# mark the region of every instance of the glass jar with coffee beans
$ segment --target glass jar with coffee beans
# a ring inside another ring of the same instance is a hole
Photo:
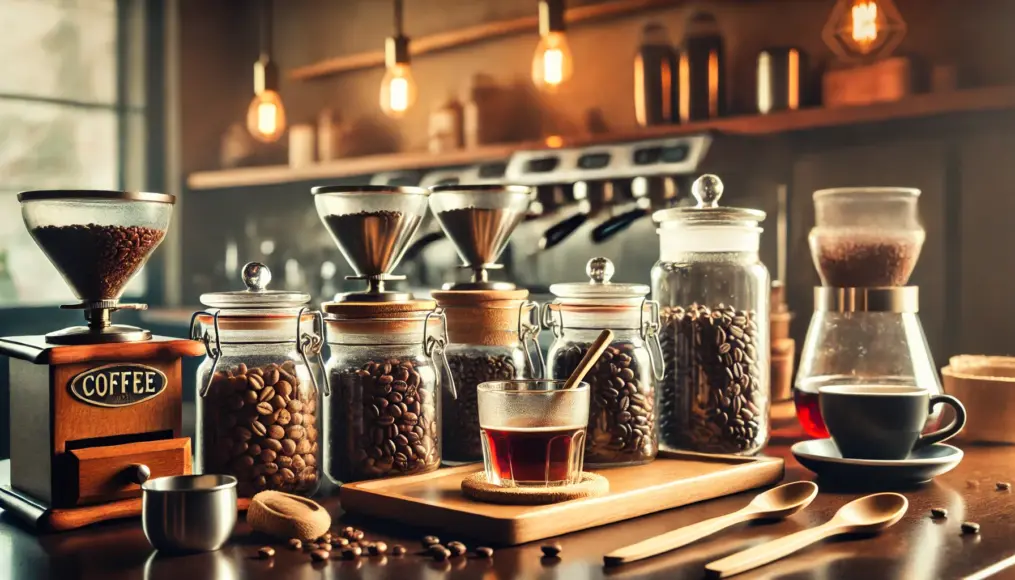
[[[647,463],[655,458],[658,450],[657,407],[657,382],[663,377],[662,356],[658,335],[659,321],[658,305],[644,297],[649,293],[648,285],[611,282],[614,271],[613,263],[605,258],[592,258],[586,268],[590,283],[551,284],[550,290],[557,298],[543,307],[541,316],[543,327],[551,330],[555,338],[547,354],[547,378],[560,381],[569,377],[603,329],[614,331],[614,339],[584,379],[590,386],[591,402],[585,449],[585,463],[597,468]]]
[[[452,397],[448,390],[444,390],[442,409],[443,457],[446,462],[471,462],[483,460],[477,401],[477,385],[483,382],[520,379],[542,378],[544,370],[544,362],[538,342],[538,304],[527,300],[528,290],[454,290],[436,291],[431,293],[445,314],[450,342],[447,347],[447,357],[455,382],[457,398]]]
[[[663,447],[707,453],[752,455],[760,451],[768,442],[770,397],[769,370],[769,319],[770,277],[759,256],[761,227],[766,214],[760,210],[719,207],[718,202],[724,187],[717,176],[705,175],[695,181],[692,190],[698,205],[657,211],[652,218],[660,224],[660,260],[652,269],[652,295],[661,305],[661,339],[666,369],[661,391],[660,423]]]
[[[321,478],[321,453],[318,390],[323,365],[320,359],[324,328],[321,314],[308,310],[309,294],[266,290],[272,276],[264,264],[250,263],[243,268],[243,280],[248,290],[203,294],[200,299],[210,309],[193,314],[191,336],[205,343],[207,355],[197,372],[196,472],[201,473],[228,474],[237,477],[239,496],[248,498],[263,490],[274,490],[309,496],[318,490]]]
[[[325,449],[325,471],[332,480],[338,483],[431,472],[441,464],[441,387],[445,387],[454,395],[454,384],[445,353],[447,338],[444,316],[429,299],[389,302],[336,302],[323,304],[331,355],[325,367],[331,392],[324,399]]]

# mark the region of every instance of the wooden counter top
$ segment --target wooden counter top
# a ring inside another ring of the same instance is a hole
[[[832,516],[838,507],[861,494],[835,491],[825,487],[810,508],[788,520],[772,524],[742,525],[667,555],[615,569],[602,569],[602,555],[610,550],[699,520],[738,509],[754,495],[750,492],[564,536],[559,539],[564,549],[561,561],[552,567],[541,563],[539,542],[498,550],[492,562],[472,559],[439,564],[416,555],[311,564],[308,555],[287,550],[279,542],[274,562],[255,560],[257,548],[267,542],[252,536],[242,517],[231,542],[219,552],[169,558],[155,556],[137,521],[114,523],[80,531],[38,538],[21,528],[10,516],[0,513],[0,577],[16,580],[51,578],[104,579],[111,578],[232,579],[268,579],[369,578],[373,579],[474,578],[524,578],[590,580],[609,578],[701,579],[704,564],[754,544],[821,523]],[[964,578],[1015,555],[1015,493],[995,491],[996,481],[1015,481],[1015,447],[965,447],[965,461],[954,471],[919,489],[901,490],[910,500],[910,509],[903,521],[878,537],[823,543],[755,572],[736,578],[902,579],[907,580]],[[355,521],[343,516],[336,498],[323,501],[336,517],[336,525],[355,525],[367,531],[367,539],[403,544],[414,551],[425,530],[412,530],[388,523]],[[787,458],[787,481],[813,478],[790,455],[785,441],[777,441],[767,453]],[[961,536],[959,525],[966,520],[981,524],[980,536]],[[948,520],[930,520],[931,507],[947,507]],[[1015,567],[1003,571],[996,577],[1013,577]]]

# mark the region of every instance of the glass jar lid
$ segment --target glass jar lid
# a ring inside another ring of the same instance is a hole
[[[723,183],[717,175],[705,174],[695,180],[692,186],[692,193],[698,203],[693,207],[680,207],[655,211],[652,218],[664,228],[671,224],[677,226],[683,224],[687,225],[720,226],[726,225],[741,226],[755,226],[766,218],[765,211],[746,208],[720,207],[718,203],[724,191]]]
[[[310,302],[311,298],[309,294],[300,292],[268,290],[267,287],[271,280],[270,270],[264,264],[257,262],[252,262],[245,265],[242,271],[242,277],[246,290],[207,293],[200,295],[200,301],[205,305],[213,308],[228,309],[268,309],[299,308]]]
[[[573,300],[588,301],[642,299],[650,292],[650,287],[644,284],[624,283],[613,283],[612,279],[615,269],[612,261],[604,257],[594,257],[587,263],[586,272],[590,279],[588,283],[558,283],[550,286],[550,292],[565,301]]]

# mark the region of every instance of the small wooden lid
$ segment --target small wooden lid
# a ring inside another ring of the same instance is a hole
[[[516,290],[454,290],[433,292],[433,296],[445,313],[449,337],[452,343],[494,346],[513,346],[519,343],[519,319],[523,311],[522,306],[529,294],[527,289]]]
[[[518,301],[524,300],[529,296],[529,291],[525,289],[516,289],[512,290],[449,290],[432,292],[432,296],[441,307],[468,307],[507,308],[511,307],[518,308]]]
[[[579,483],[573,485],[544,487],[503,487],[490,483],[487,479],[485,472],[481,471],[463,478],[461,488],[464,495],[476,500],[489,503],[517,505],[539,505],[564,502],[577,499],[605,496],[609,491],[609,482],[604,476],[582,471]]]
[[[433,300],[409,300],[394,302],[328,302],[322,304],[322,311],[328,319],[384,318],[395,317],[417,313],[433,311],[438,304]]]

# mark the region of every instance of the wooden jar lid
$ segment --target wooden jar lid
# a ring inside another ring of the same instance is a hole
[[[398,302],[331,302],[322,304],[326,325],[339,332],[346,331],[367,334],[375,334],[387,332],[412,332],[422,328],[427,313],[434,311],[438,304],[433,300],[411,300]],[[439,319],[431,322],[439,325]]]
[[[432,295],[445,313],[450,343],[481,345],[514,346],[519,343],[518,328],[522,305],[528,297],[528,290],[522,289],[509,290],[461,290],[435,291]]]

